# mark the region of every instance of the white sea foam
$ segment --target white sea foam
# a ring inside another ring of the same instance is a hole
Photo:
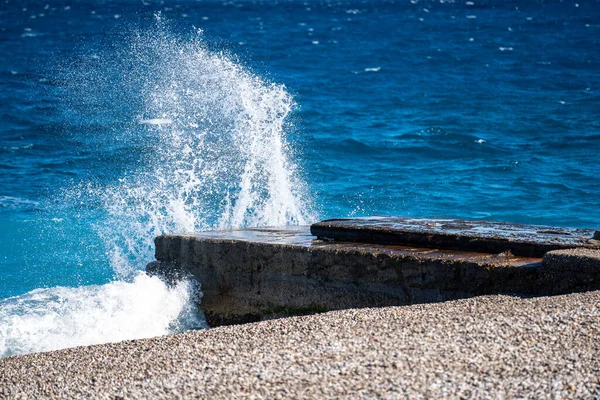
[[[115,134],[115,141],[139,143],[151,152],[142,169],[127,171],[108,185],[93,182],[81,183],[65,194],[63,202],[75,204],[100,204],[102,217],[92,218],[113,270],[115,281],[104,285],[73,288],[56,287],[38,290],[2,301],[0,315],[0,355],[18,354],[81,345],[153,336],[201,326],[194,300],[200,293],[190,281],[170,287],[159,279],[140,272],[154,258],[153,239],[160,234],[212,229],[307,223],[314,218],[307,203],[305,186],[292,159],[286,133],[292,127],[286,119],[295,105],[284,86],[265,81],[223,54],[209,51],[203,43],[200,30],[194,38],[182,38],[169,32],[158,18],[158,26],[149,33],[134,35],[130,47],[114,54],[100,53],[100,57],[83,57],[85,64],[68,76],[75,87],[70,96],[76,109],[87,112],[86,102],[106,105],[101,119],[134,121],[138,124],[124,124]],[[122,104],[138,104],[140,98],[143,103],[130,114],[124,115]],[[100,146],[113,139],[102,136],[96,139]]]
[[[4,149],[15,150],[19,150],[28,149],[33,147],[33,145],[32,143],[20,146],[3,147]]]
[[[45,35],[42,33],[29,32],[31,31],[27,32],[26,32],[22,34],[21,33],[21,37],[25,38],[30,37],[39,37]]]
[[[28,206],[33,207],[37,207],[39,204],[39,202],[27,199],[20,198],[11,196],[0,196],[0,208],[19,208]]]
[[[21,296],[0,300],[0,357],[70,347],[154,336],[166,334],[177,328],[174,324],[184,315],[201,327],[202,321],[191,305],[191,297],[190,282],[182,282],[173,287],[168,287],[160,279],[140,273],[130,282],[117,281],[103,285],[74,288],[56,287],[45,289],[37,289]]]
[[[139,121],[140,124],[156,125],[160,125],[171,124],[173,121],[169,118],[153,118],[151,119],[144,119]]]

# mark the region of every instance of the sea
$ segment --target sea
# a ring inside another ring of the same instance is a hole
[[[163,233],[186,233],[204,230],[311,223],[326,218],[377,215],[463,218],[600,229],[600,1],[588,0],[288,0],[253,1],[177,0],[2,0],[0,4],[0,357],[76,346],[146,337],[208,327],[196,303],[201,300],[201,282],[183,281],[170,286],[144,272],[145,265],[154,259],[154,237]]]

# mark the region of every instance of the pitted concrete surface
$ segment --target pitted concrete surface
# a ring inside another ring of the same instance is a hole
[[[600,271],[600,249],[580,249],[572,249],[558,250],[546,253],[543,258],[543,264],[549,268],[566,268],[568,267],[573,270],[584,269],[594,269]]]
[[[190,332],[158,338],[84,347],[4,359],[0,359],[0,398],[13,398],[338,398],[342,396],[393,398],[459,397],[474,398],[600,398],[600,291],[558,296],[526,299],[504,296],[489,296],[441,303],[371,309],[355,309]]]
[[[311,236],[307,225],[298,227],[254,228],[181,235],[161,235],[155,239],[157,260],[146,267],[148,272],[174,279],[182,275],[191,275],[202,283],[202,304],[209,326],[258,321],[284,315],[296,315],[350,308],[392,306],[450,300],[484,294],[519,293],[555,294],[547,281],[538,286],[537,276],[542,259],[516,256],[509,253],[496,254],[390,245],[384,245],[318,240]],[[556,274],[549,277],[555,280],[561,278]]]
[[[545,254],[543,258],[543,267],[541,270],[546,277],[546,280],[553,286],[554,290],[559,292],[567,290],[580,291],[584,291],[591,285],[597,284],[600,280],[600,250],[579,248],[580,249],[569,249],[552,251]]]

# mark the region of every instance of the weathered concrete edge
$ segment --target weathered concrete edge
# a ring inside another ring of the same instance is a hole
[[[562,279],[556,282],[556,289],[563,292],[585,291],[600,287],[600,250],[575,248],[577,249],[568,249],[551,251],[543,255],[542,263],[542,272],[548,276],[549,280],[554,273],[560,275]]]
[[[162,236],[157,238],[157,263],[149,264],[148,271],[174,277],[189,274],[201,281],[203,293],[203,307],[210,326],[252,321],[283,315],[311,313],[336,309],[359,307],[408,304],[440,301],[468,297],[472,295],[534,290],[518,285],[530,285],[537,268],[493,268],[489,265],[432,257],[404,257],[355,249],[307,248],[291,245],[280,245],[187,236]],[[510,287],[502,286],[511,281]]]
[[[486,294],[508,293],[526,295],[545,295],[600,289],[600,251],[583,249],[554,251],[547,254],[541,263],[525,268],[441,258],[437,255],[400,256],[363,247],[353,247],[348,244],[325,244],[312,247],[290,244],[261,243],[200,235],[164,235],[156,238],[156,261],[148,266],[148,272],[160,274],[171,279],[192,276],[200,280],[204,294],[202,306],[210,326],[249,322],[281,316],[314,313],[336,309],[434,302]],[[582,263],[586,268],[576,267]]]

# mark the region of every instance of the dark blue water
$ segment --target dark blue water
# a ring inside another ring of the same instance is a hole
[[[151,238],[162,232],[281,223],[306,223],[318,218],[383,214],[423,217],[459,217],[590,228],[600,228],[600,183],[597,164],[600,147],[600,1],[415,1],[205,1],[139,2],[111,1],[37,2],[7,1],[0,7],[0,298],[19,296],[0,302],[0,355],[161,333],[191,326],[172,323],[189,311],[188,287],[176,293],[137,273],[152,257]],[[142,321],[119,336],[86,336],[86,324],[118,325],[132,313],[168,316],[150,328]],[[172,308],[155,311],[130,299],[158,289]],[[74,328],[72,321],[94,314],[102,315]],[[84,337],[82,342],[63,341],[65,335]],[[40,332],[42,327],[55,335],[49,339]]]

